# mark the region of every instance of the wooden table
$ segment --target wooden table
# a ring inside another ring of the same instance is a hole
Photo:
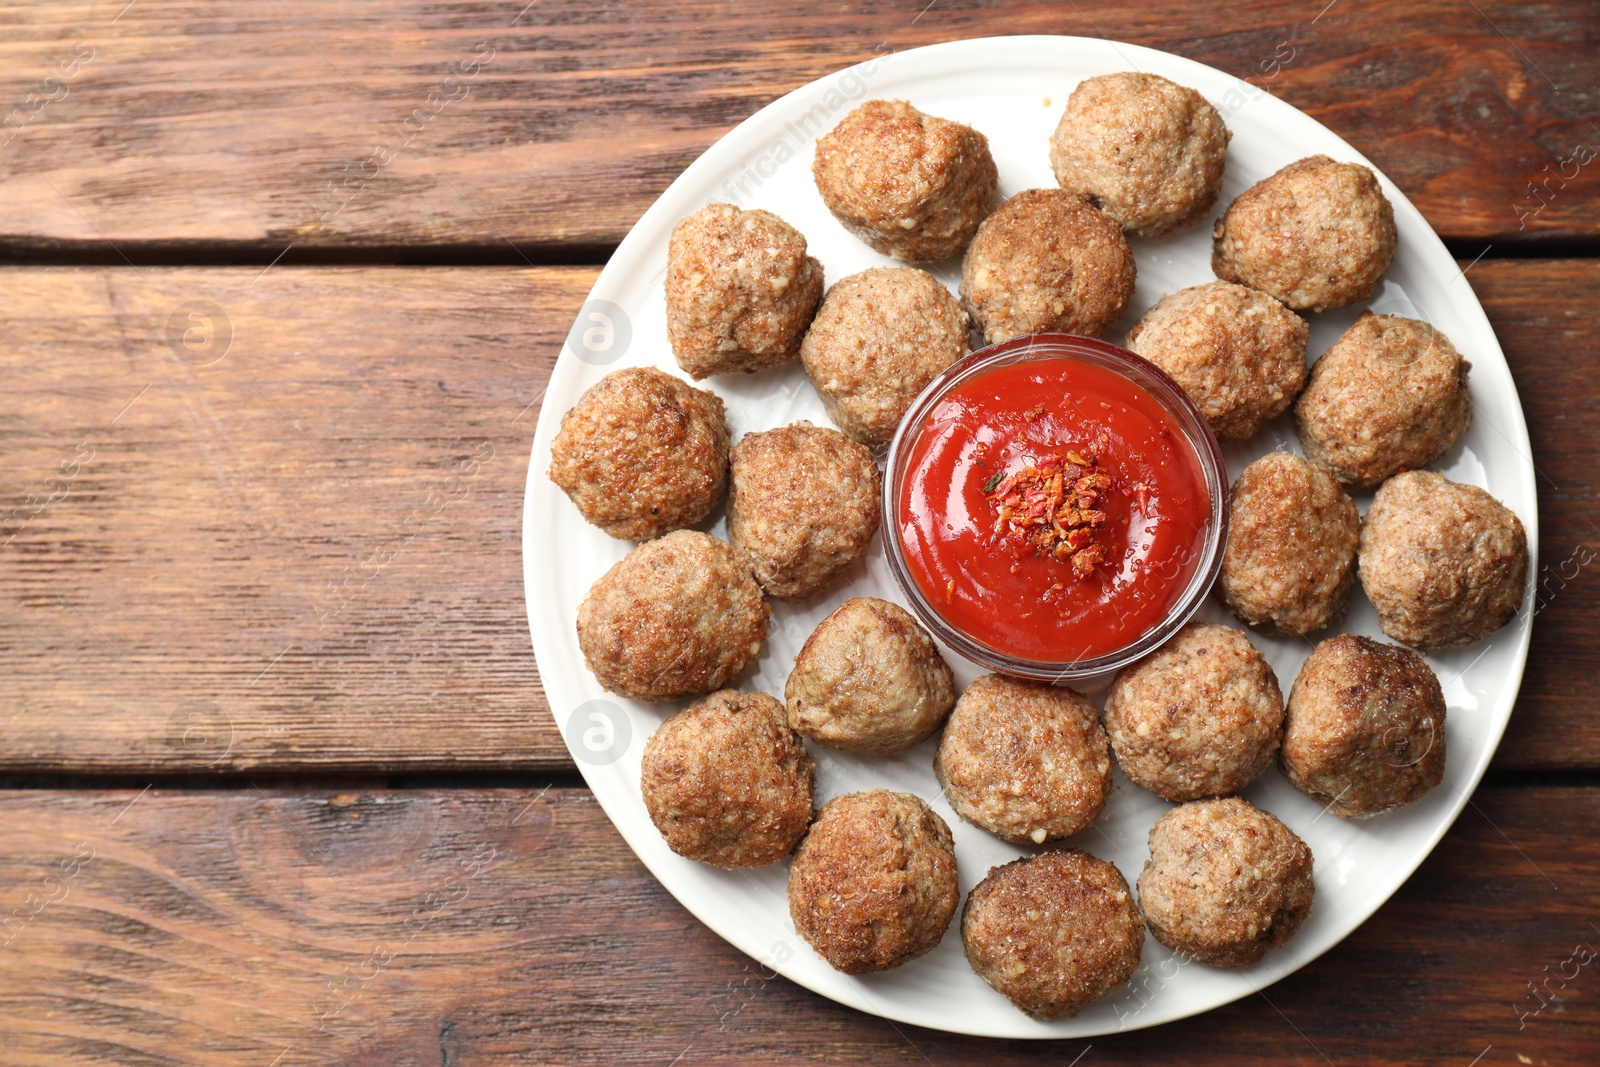
[[[0,1],[0,414],[0,675],[6,679],[0,793],[0,1057],[6,1064],[376,1064],[830,1062],[1594,1063],[1600,1028],[1600,874],[1600,632],[1594,608],[1600,513],[1594,349],[1600,268],[1600,161],[1600,36],[1596,5],[1444,0],[1109,4],[778,4],[268,0]],[[739,120],[809,79],[890,49],[1002,32],[1101,35],[1175,51],[1247,78],[1330,125],[1391,175],[1448,241],[1499,332],[1526,407],[1540,479],[1541,610],[1520,703],[1489,778],[1436,852],[1378,915],[1325,957],[1260,995],[1184,1023],[1087,1042],[994,1044],[899,1026],[834,1005],[766,972],[697,923],[645,873],[582,786],[557,733],[528,645],[518,538],[521,493],[542,389],[572,317],[611,249],[672,177]]]

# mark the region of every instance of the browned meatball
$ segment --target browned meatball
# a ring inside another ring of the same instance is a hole
[[[783,600],[803,599],[825,588],[865,552],[880,524],[879,474],[869,452],[839,432],[802,423],[744,436],[731,454],[731,486],[727,504],[729,540],[770,595]]]
[[[850,975],[890,969],[922,956],[938,945],[953,917],[960,897],[953,841],[947,824],[917,796],[876,790],[837,797],[824,807],[799,847],[791,866],[788,883],[789,910],[797,931],[832,967]]]
[[[1444,335],[1422,321],[1365,312],[1313,365],[1307,387],[1295,406],[1299,435],[1308,457],[1329,467],[1345,485],[1369,489],[1402,470],[1423,468],[1442,456],[1470,425],[1473,405],[1466,378],[1470,367]]]
[[[1112,864],[1075,849],[1048,852],[995,867],[969,894],[962,916],[962,932],[967,959],[975,972],[1025,1013],[1042,1021],[1073,1014],[1124,984],[1141,963],[1144,926],[1124,876]]]
[[[721,689],[758,657],[766,634],[770,610],[750,572],[730,546],[704,533],[678,531],[638,546],[593,584],[578,609],[577,634],[587,665],[605,689],[625,697],[650,701],[670,700]]]
[[[1030,189],[1016,194],[986,219],[965,254],[960,287],[961,302],[990,343],[1039,332],[1060,332],[1097,337],[1124,312],[1135,288],[1135,262],[1119,225],[1079,195],[1059,189]]]
[[[1407,472],[1388,479],[1378,491],[1362,525],[1357,568],[1364,590],[1376,609],[1382,630],[1392,639],[1422,649],[1452,648],[1479,640],[1512,620],[1521,607],[1529,564],[1526,531],[1517,516],[1480,487],[1455,483],[1434,472]]]
[[[1229,133],[1218,112],[1197,92],[1156,75],[1123,71],[1084,79],[1073,91],[1050,143],[1050,162],[1062,189],[1083,194],[1130,232],[1149,237],[1160,237],[1199,222],[1216,202],[1221,188]]]
[[[930,274],[913,268],[874,268],[845,278],[830,287],[801,347],[801,360],[832,421],[851,438],[875,451],[888,445],[911,403],[940,372],[970,352],[968,320],[957,299]]]
[[[990,674],[977,679],[963,692],[945,728],[934,766],[937,777],[957,815],[1010,842],[1041,844],[1049,840],[1069,837],[1090,825],[1102,810],[1111,787],[1111,763],[1107,738],[1094,703],[1077,691]]]
[[[1277,750],[1284,709],[1278,682],[1270,666],[1241,630],[1209,624],[1189,624],[1157,652],[1116,674],[1106,703],[1105,723],[1116,759],[1129,779],[1172,803],[1238,792],[1263,772]]]
[[[1258,962],[1269,949],[1283,946],[1307,918],[1314,899],[1313,858],[1308,846],[1277,818],[1236,797],[1189,802],[1162,815],[1149,833],[1150,856],[1138,881],[1139,902],[1153,937],[1174,951],[1205,964],[1240,969]]]
[[[1250,464],[1232,486],[1230,523],[1222,566],[1221,587],[1229,608],[1246,623],[1271,625],[1287,633],[1304,634],[1323,628],[1344,611],[1355,576],[1355,558],[1361,522],[1355,504],[1326,469],[1286,452],[1272,452]]]
[[[1299,392],[1306,376],[1305,351],[1309,328],[1305,321],[1270,297],[1240,285],[1219,281],[1188,288],[1163,298],[1136,323],[1127,336],[1125,347],[1159,365],[1182,386],[1222,440],[1245,440],[1255,435],[1263,422],[1285,412]]]
[[[1303,665],[1290,693],[1279,766],[1294,787],[1343,818],[1373,816],[1416,800],[1442,781],[1445,765],[1445,700],[1437,677],[1420,656],[1410,650],[1346,633],[1319,643]]]
[[[1326,311],[1344,307],[1371,296],[1392,261],[1397,241],[1393,211],[1371,169],[1317,155],[1294,162],[1241,193],[1215,225],[1212,267],[1219,278],[1248,285],[1278,299],[1294,310]]]
[[[681,220],[674,229],[669,244],[666,296],[668,335],[679,366],[696,380],[715,374],[756,371],[794,359],[824,289],[823,267],[808,254],[805,237],[779,217],[763,210],[743,210],[728,204],[712,204]]]
[[[955,702],[953,674],[925,629],[908,612],[888,601],[865,597],[848,600],[820,623],[800,651],[784,688],[790,725],[800,733],[828,747],[879,755],[892,755],[911,748],[936,732]]]
[[[614,537],[644,540],[701,522],[721,499],[727,476],[729,436],[722,399],[653,368],[627,368],[607,375],[584,393],[564,417],[553,443],[549,477],[567,493],[585,519]]]
[[[642,760],[642,793],[649,815],[671,849],[681,855],[727,869],[763,867],[790,854],[810,823],[815,765],[787,724],[782,704],[767,694],[724,690],[708,696],[667,719],[649,739]]]
[[[903,100],[870,100],[858,106],[816,144],[812,173],[823,202],[845,228],[879,252],[913,263],[937,262],[961,252],[993,205],[999,177],[985,137],[968,126],[924,114]]]

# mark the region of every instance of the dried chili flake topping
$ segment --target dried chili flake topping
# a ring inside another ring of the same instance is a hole
[[[1107,495],[1111,487],[1111,476],[1097,469],[1098,458],[1107,443],[1103,435],[1090,445],[1088,458],[1073,450],[1042,456],[1035,463],[1003,477],[990,478],[983,491],[996,511],[995,537],[1024,541],[1041,554],[1070,564],[1075,578],[1086,579],[1105,561],[1104,547],[1095,540],[1095,530],[1106,522]]]

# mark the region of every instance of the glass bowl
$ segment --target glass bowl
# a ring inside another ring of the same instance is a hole
[[[995,671],[1024,678],[1059,683],[1094,681],[1156,650],[1194,615],[1213,585],[1220,568],[1229,519],[1228,485],[1225,464],[1216,437],[1200,411],[1179,385],[1157,366],[1133,353],[1100,340],[1067,334],[1036,334],[992,344],[951,365],[924,389],[904,417],[890,445],[883,484],[884,539],[888,565],[913,612],[941,642],[961,655]],[[1198,547],[1198,558],[1186,585],[1161,620],[1113,650],[1087,658],[1059,661],[1028,659],[991,646],[953,624],[926,595],[910,569],[902,540],[904,517],[900,496],[917,444],[930,415],[952,390],[990,371],[1017,363],[1068,359],[1097,366],[1125,378],[1148,393],[1171,420],[1192,450],[1209,498],[1209,511]]]

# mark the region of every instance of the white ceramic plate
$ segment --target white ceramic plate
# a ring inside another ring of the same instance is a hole
[[[1221,111],[1233,134],[1219,211],[1245,188],[1293,160],[1316,153],[1367,164],[1347,143],[1293,107],[1227,74],[1167,53],[1095,39],[1038,36],[982,39],[921,48],[861,64],[792,92],[745,121],[692,164],[633,228],[601,275],[554,370],[535,435],[524,514],[524,564],[530,629],[546,694],[581,771],[612,822],[661,883],[699,919],[762,964],[823,995],[866,1012],[933,1029],[1003,1037],[1087,1036],[1174,1020],[1221,1005],[1269,985],[1325,952],[1371,915],[1422,861],[1460,812],[1494,752],[1514,703],[1529,641],[1534,565],[1522,614],[1486,642],[1429,657],[1449,703],[1446,781],[1417,804],[1373,820],[1350,823],[1325,813],[1271,769],[1244,796],[1287,822],[1314,849],[1317,896],[1312,915],[1291,942],[1242,974],[1184,962],[1147,937],[1143,964],[1128,986],[1071,1018],[1043,1024],[1026,1017],[972,973],[964,959],[957,921],[934,952],[892,972],[853,978],[833,971],[795,932],[785,903],[786,863],[750,873],[726,873],[670,853],[647,816],[638,780],[645,739],[676,706],[635,703],[606,694],[585,668],[575,635],[576,608],[591,583],[632,548],[587,525],[545,474],[560,417],[589,385],[622,365],[652,365],[677,373],[665,332],[663,283],[669,234],[676,221],[714,200],[773,210],[803,232],[831,282],[865,268],[893,263],[845,232],[823,207],[810,178],[814,140],[865,98],[904,98],[926,112],[970,124],[987,135],[999,169],[1002,195],[1053,183],[1046,143],[1071,89],[1084,77],[1129,69],[1157,73],[1200,91]],[[1516,512],[1537,545],[1534,471],[1521,407],[1502,353],[1474,293],[1440,240],[1396,187],[1379,176],[1396,213],[1400,247],[1386,280],[1368,307],[1432,321],[1470,361],[1476,413],[1471,429],[1436,468],[1456,480],[1482,485]],[[927,800],[953,828],[963,894],[996,865],[1022,852],[955,817],[930,769],[936,740],[897,759],[865,758],[808,745],[819,765],[818,800],[876,786],[911,792]],[[780,696],[794,656],[816,623],[847,597],[870,594],[902,602],[877,544],[832,592],[802,605],[775,604],[768,646],[741,686]],[[760,375],[712,378],[708,385],[726,400],[734,437],[804,419],[829,425],[819,401],[796,363]],[[1163,294],[1211,279],[1209,223],[1162,241],[1134,240],[1138,287],[1127,316],[1105,334],[1114,341]],[[1147,857],[1146,832],[1168,805],[1119,776],[1099,823],[1069,842],[1116,863],[1132,884]],[[1230,478],[1265,450],[1299,448],[1287,416],[1247,444],[1227,449]],[[1310,642],[1255,636],[1288,691]],[[1309,354],[1321,353],[1362,309],[1312,316]],[[1357,589],[1342,629],[1381,637],[1373,610]],[[951,657],[961,685],[980,674],[973,664]],[[1214,594],[1200,617],[1229,621]],[[948,263],[938,274],[954,290],[959,268]]]

